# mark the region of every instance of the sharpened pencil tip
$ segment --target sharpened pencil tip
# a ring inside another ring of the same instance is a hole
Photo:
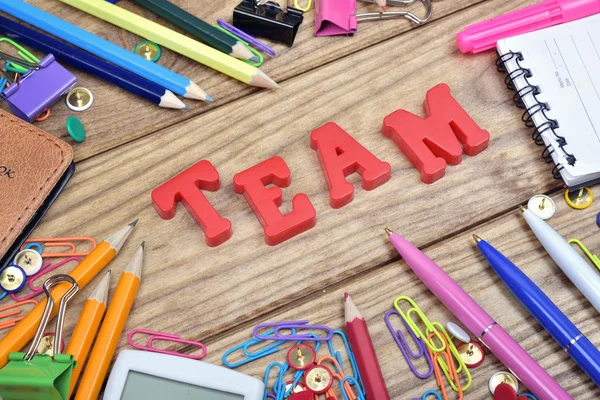
[[[139,220],[139,218],[136,219],[129,224],[129,226],[134,227],[135,227]]]
[[[519,209],[523,212],[525,212],[527,209],[525,206],[521,205],[519,205]]]
[[[385,13],[387,11],[387,7],[385,6],[381,6],[381,8]]]
[[[344,302],[346,302],[347,298],[348,300],[349,295],[346,291],[344,294]]]
[[[210,102],[211,103],[215,101],[208,95],[206,95],[206,102]]]
[[[249,61],[252,62],[256,63],[260,62],[260,60],[257,56],[253,56],[249,58]]]
[[[482,240],[481,237],[477,236],[479,235],[474,234],[472,235],[474,240],[478,243]]]
[[[145,249],[145,241],[143,241],[140,246],[143,248],[141,249]]]
[[[390,231],[390,229],[386,227],[385,230],[386,234],[389,236],[391,236],[392,232],[393,233],[391,229]]]

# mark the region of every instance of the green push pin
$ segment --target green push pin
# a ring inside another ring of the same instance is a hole
[[[77,118],[73,116],[69,116],[66,121],[66,127],[68,132],[72,139],[79,143],[84,142],[86,135],[85,128],[82,122]]]

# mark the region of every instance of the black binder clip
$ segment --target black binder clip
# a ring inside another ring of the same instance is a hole
[[[290,6],[285,13],[281,6],[275,2],[269,1],[259,6],[259,0],[244,0],[233,10],[233,25],[238,28],[251,35],[265,38],[291,46],[293,45],[299,27],[303,20],[303,12]]]

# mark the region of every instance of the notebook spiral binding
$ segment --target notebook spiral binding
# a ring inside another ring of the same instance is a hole
[[[559,127],[558,121],[549,117],[546,113],[550,108],[548,104],[538,100],[537,96],[541,93],[540,88],[529,81],[532,76],[531,70],[523,67],[521,63],[524,59],[522,53],[511,51],[501,55],[499,53],[496,62],[496,67],[499,72],[505,73],[505,83],[508,89],[516,92],[513,96],[513,100],[518,108],[525,109],[521,118],[525,125],[531,128],[535,128],[532,133],[532,138],[537,145],[545,146],[542,152],[542,159],[547,163],[553,162],[552,156],[553,150],[550,145],[546,147],[541,135],[548,130],[554,135],[560,149],[564,154],[569,165],[573,166],[576,162],[576,157],[568,152],[565,148],[567,142],[565,138],[554,131]],[[553,178],[560,179],[561,177],[560,172],[564,167],[558,163],[552,170]],[[532,117],[540,112],[546,121],[536,127]],[[509,74],[506,69],[506,63],[514,59],[518,67]],[[523,98],[530,95],[535,99],[535,104],[526,109]],[[518,90],[515,88],[514,80],[523,77],[527,85]]]

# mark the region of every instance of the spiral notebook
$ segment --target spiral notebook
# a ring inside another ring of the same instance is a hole
[[[517,106],[524,109],[522,120],[527,126],[532,128],[532,139],[543,148],[543,158],[548,162],[554,162],[553,174],[558,179],[562,178],[569,187],[577,187],[600,181],[600,14],[580,20],[502,40],[497,43],[498,58],[497,65],[499,70],[506,73],[505,82],[510,89],[516,91],[513,98]]]

